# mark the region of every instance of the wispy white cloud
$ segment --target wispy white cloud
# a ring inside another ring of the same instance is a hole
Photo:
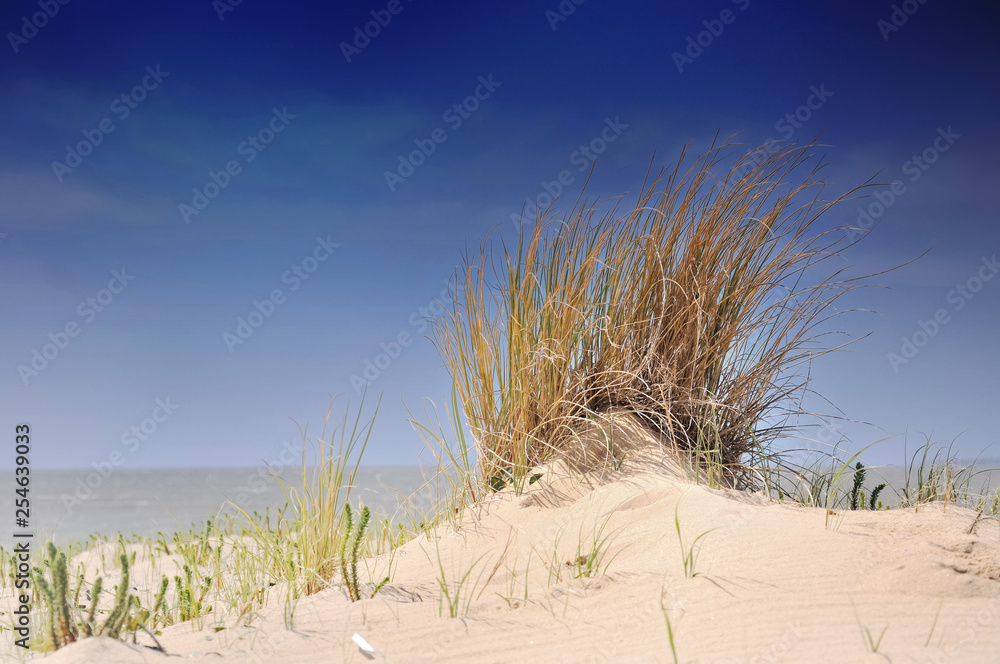
[[[163,216],[158,207],[138,203],[106,188],[88,184],[84,181],[59,183],[50,172],[30,172],[0,171],[0,200],[5,201],[4,232],[61,230],[87,224],[89,228],[120,224],[129,225],[145,225],[162,220]]]

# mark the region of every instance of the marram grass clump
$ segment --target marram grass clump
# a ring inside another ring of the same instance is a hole
[[[817,218],[850,193],[825,201],[820,198],[824,187],[811,153],[814,145],[781,147],[757,163],[744,157],[725,167],[727,143],[713,147],[686,169],[684,152],[674,169],[646,179],[633,206],[623,212],[620,202],[604,213],[578,200],[563,220],[551,219],[551,208],[520,228],[517,244],[492,254],[487,244],[459,270],[457,295],[450,311],[436,323],[436,345],[452,376],[479,453],[481,479],[525,474],[528,469],[574,444],[579,427],[595,414],[622,411],[636,413],[655,431],[729,484],[747,486],[758,482],[753,467],[765,465],[769,443],[787,430],[779,418],[795,411],[794,399],[806,385],[804,364],[826,350],[815,345],[831,304],[857,282],[821,265],[849,242],[842,229],[815,230]]]

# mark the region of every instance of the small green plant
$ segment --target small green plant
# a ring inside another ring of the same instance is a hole
[[[784,489],[781,485],[780,469],[774,470],[772,475],[775,479],[766,483],[767,487],[774,484],[779,500],[789,499],[797,503],[811,507],[826,507],[826,500],[828,496],[830,479],[833,475],[816,468],[805,468],[800,471],[793,471],[795,482],[790,490]],[[773,469],[767,468],[768,473]]]
[[[133,605],[138,605],[138,598],[128,593],[130,573],[128,557],[124,554],[120,554],[120,563],[122,571],[122,576],[117,587],[113,607],[102,627],[96,634],[98,636],[105,635],[115,639],[119,638],[122,627],[126,625],[129,617],[129,613]],[[97,595],[95,592],[94,601],[96,602]]]
[[[490,477],[489,482],[491,488],[494,492],[498,492],[505,488],[509,484],[514,483],[514,477],[510,468],[509,467],[500,469],[499,473]]]
[[[614,471],[619,471],[625,459],[625,452],[623,451],[620,455],[615,451],[614,442],[614,420],[612,419],[605,425],[600,423],[599,425],[605,439],[608,456],[611,460]]]
[[[93,636],[93,628],[95,615],[99,599],[102,589],[103,581],[103,577],[98,577],[93,584],[91,592],[91,605],[84,622],[83,627],[84,634],[87,636]]]
[[[46,620],[46,638],[53,649],[58,649],[83,637],[96,636],[106,636],[118,639],[123,628],[129,626],[130,609],[139,604],[138,598],[129,592],[130,559],[122,552],[119,557],[122,576],[117,588],[113,606],[105,621],[99,627],[95,621],[103,584],[102,576],[96,579],[91,590],[91,605],[85,616],[79,616],[79,606],[69,599],[69,580],[67,556],[50,541],[47,546],[47,558],[44,562],[51,579],[46,579],[45,570],[35,567],[32,571],[33,580],[45,606]],[[74,594],[78,596],[82,582],[82,577]]]
[[[213,519],[209,517],[201,530],[197,530],[193,524],[188,533],[178,533],[174,536],[176,552],[180,553],[185,563],[193,568],[205,564],[213,552],[213,548],[211,539],[215,530],[215,524]],[[167,545],[164,538],[159,545],[166,549]]]
[[[202,617],[210,611],[211,607],[203,612],[203,603],[212,583],[211,577],[202,578],[200,585],[195,580],[194,569],[186,563],[182,568],[184,576],[175,576],[175,586],[178,600],[180,619],[180,623]]]
[[[608,552],[607,545],[611,535],[603,535],[611,514],[592,532],[589,543],[585,543],[581,530],[575,556],[571,561],[566,561],[565,565],[574,570],[574,578],[592,578],[606,572],[608,567],[615,557],[605,562],[606,556]]]
[[[879,499],[879,495],[885,487],[885,483],[879,483],[873,490],[869,500],[869,510],[875,510],[882,509],[883,505]]]
[[[699,574],[695,570],[698,554],[700,550],[699,541],[715,529],[704,532],[696,537],[689,548],[685,548],[679,520],[679,504],[675,509],[675,526],[681,548],[682,561],[686,578],[693,578]]]
[[[158,532],[154,550],[157,551],[161,551],[165,555],[171,555],[170,547],[167,542],[166,537],[163,532]]]
[[[825,507],[827,502],[825,500],[826,496],[824,492],[828,489],[830,477],[824,473],[814,471],[811,475],[807,489],[808,493],[804,500],[798,501],[812,506]]]
[[[341,577],[348,591],[349,596],[352,602],[360,600],[357,576],[357,558],[370,515],[368,508],[364,506],[361,513],[361,518],[357,526],[357,532],[354,531],[353,512],[348,502],[344,505],[346,536],[341,538],[340,561]],[[350,554],[350,560],[348,556],[348,550]]]
[[[841,476],[861,454],[875,443],[871,443],[860,450],[853,455],[844,463],[840,467],[833,475],[828,482],[825,516],[825,527],[830,528],[832,522],[835,529],[839,524],[839,518],[831,521],[831,517],[835,517],[837,513],[833,509],[838,502],[836,497],[842,481]]]
[[[548,570],[548,586],[552,586],[553,583],[558,583],[562,582],[562,577],[565,566],[560,564],[559,543],[562,537],[564,529],[561,526],[557,532],[553,543],[551,553],[547,558],[536,551],[542,561],[543,566]]]
[[[295,613],[300,593],[297,581],[298,576],[295,563],[290,555],[286,562],[286,573],[287,591],[283,617],[286,629],[293,630]]]
[[[527,474],[523,473],[517,473],[509,467],[500,470],[498,474],[494,475],[489,478],[489,483],[490,487],[494,492],[498,492],[509,486],[513,486],[518,495],[523,489],[523,480]],[[529,486],[538,481],[544,475],[541,473],[535,473],[527,477]]]
[[[51,575],[51,584],[46,581],[43,570],[37,567],[33,569],[34,582],[41,594],[47,607],[48,614],[47,627],[52,647],[56,649],[75,641],[77,634],[76,626],[70,615],[72,608],[67,596],[68,588],[68,575],[67,562],[65,553],[58,551],[53,543],[49,542],[47,548],[48,557],[45,563]]]
[[[523,593],[518,590],[517,585],[518,576],[514,567],[506,569],[509,572],[506,595],[498,593],[496,594],[505,601],[510,608],[515,608],[520,605],[521,601],[527,602],[529,593],[528,584],[530,573],[531,553],[529,552],[524,574]],[[516,560],[514,566],[516,568]]]
[[[852,487],[849,498],[849,505],[851,510],[855,510],[864,509],[867,502],[869,510],[876,510],[879,506],[878,496],[886,486],[884,482],[875,487],[867,501],[863,487],[866,474],[866,470],[862,462],[858,461],[856,464]]]
[[[171,622],[166,600],[166,594],[169,587],[169,579],[166,574],[162,574],[160,586],[154,597],[153,605],[151,609],[140,608],[138,612],[138,621],[150,629],[155,629],[160,626],[168,626]]]
[[[905,484],[900,502],[900,507],[913,507],[917,509],[924,504],[933,502],[954,503],[963,503],[971,507],[975,502],[975,497],[970,490],[970,486],[975,476],[985,471],[976,472],[970,467],[957,465],[950,446],[946,450],[928,440],[905,463]],[[922,457],[917,466],[916,459],[918,455]],[[932,448],[935,452],[930,456]]]
[[[482,575],[482,569],[470,588],[469,581],[471,574],[484,556],[477,558],[461,576],[449,582],[440,554],[437,548],[437,558],[440,575],[437,580],[441,592],[439,600],[439,615],[443,615],[444,607],[447,606],[449,617],[454,618],[468,615],[473,593]]]
[[[361,596],[357,574],[358,559],[361,553],[371,515],[369,507],[363,505],[355,531],[353,521],[353,513],[349,504],[345,503],[344,507],[346,534],[341,540],[340,561],[341,577],[348,591],[349,596],[352,602],[360,600]],[[373,597],[390,580],[388,575],[382,581],[377,584],[369,597]]]
[[[850,509],[854,511],[858,510],[859,499],[865,476],[865,470],[862,462],[858,461],[856,465],[852,489],[850,495]],[[862,497],[861,499],[862,506],[864,502]]]
[[[274,585],[273,580],[269,580],[269,575],[260,573],[267,563],[259,558],[257,548],[252,545],[258,540],[248,542],[234,541],[229,563],[230,576],[226,583],[222,585],[223,596],[238,621],[249,617],[254,609],[265,605],[269,589]]]

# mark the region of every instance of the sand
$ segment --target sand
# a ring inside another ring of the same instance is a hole
[[[546,468],[544,477],[518,495],[508,488],[462,514],[457,526],[440,525],[431,541],[423,534],[395,552],[392,582],[373,598],[353,603],[336,587],[298,601],[293,630],[286,630],[280,593],[245,626],[214,630],[185,623],[166,628],[159,640],[170,657],[147,648],[104,639],[85,639],[39,659],[54,664],[86,662],[169,662],[180,656],[195,662],[317,663],[322,662],[534,662],[539,663],[674,662],[666,619],[672,629],[678,662],[1000,662],[1000,525],[969,510],[941,503],[893,511],[840,511],[828,519],[826,510],[773,501],[763,495],[691,484],[671,457],[650,452],[627,458],[620,470],[579,475],[580,465],[560,462]],[[592,552],[595,536],[604,540],[602,566],[590,577],[573,578],[577,569],[566,564]],[[686,576],[674,512],[687,548],[700,534],[693,577]],[[441,568],[453,595],[465,575],[454,619],[441,601]],[[377,652],[366,656],[352,638],[356,633]],[[368,561],[383,576],[387,559]]]

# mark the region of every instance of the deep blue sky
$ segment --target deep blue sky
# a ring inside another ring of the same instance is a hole
[[[372,383],[369,396],[385,395],[366,461],[375,464],[414,464],[422,445],[404,420],[425,395],[443,403],[449,381],[418,320],[461,258],[495,225],[503,238],[515,235],[509,218],[567,168],[574,177],[560,203],[564,211],[583,185],[578,149],[617,121],[621,132],[599,157],[589,193],[596,198],[637,191],[653,154],[658,166],[671,164],[685,142],[701,153],[718,132],[755,144],[770,138],[810,139],[822,131],[833,194],[867,181],[904,184],[872,234],[843,258],[857,272],[886,268],[932,250],[918,262],[879,279],[891,289],[859,291],[844,304],[878,311],[841,318],[836,327],[862,339],[849,352],[815,362],[813,386],[847,417],[876,425],[840,427],[856,449],[886,435],[909,433],[911,448],[925,432],[969,455],[1000,456],[997,396],[1000,279],[990,279],[970,298],[948,294],[1000,251],[997,203],[1000,144],[1000,12],[994,2],[912,2],[906,22],[888,33],[892,2],[583,2],[553,30],[545,10],[558,11],[559,3],[401,1],[387,26],[347,62],[340,46],[388,2],[243,2],[220,17],[211,0],[152,3],[69,1],[36,32],[22,23],[41,10],[37,2],[7,1],[0,12],[0,198],[0,335],[0,432],[26,421],[35,429],[35,467],[88,467],[118,451],[126,466],[258,465],[299,437],[295,421],[318,433],[333,394],[357,405],[351,379],[403,332],[415,339]],[[276,288],[285,296],[264,323],[231,352],[223,338]],[[384,174],[437,130],[445,139],[413,174],[390,190]],[[949,318],[911,360],[894,368],[887,357],[942,308]],[[232,161],[240,171],[189,224],[178,210]],[[35,376],[21,370],[69,323],[80,332]],[[339,245],[298,288],[286,271],[314,255],[318,237]],[[144,442],[122,435],[156,413],[157,400],[178,406]],[[86,304],[121,270],[135,278],[99,313]],[[52,165],[85,139],[85,132],[102,140],[70,173]],[[675,56],[708,27],[720,32],[679,71]],[[843,205],[823,222],[832,226],[855,221],[872,198]],[[267,127],[277,108],[281,130],[261,152],[243,142]],[[900,443],[891,441],[865,455],[873,462],[902,462]],[[478,91],[483,100],[460,124],[445,111]],[[919,172],[906,162],[930,149],[936,163]],[[114,101],[146,81],[134,110]],[[798,111],[805,120],[793,133],[783,118]]]

